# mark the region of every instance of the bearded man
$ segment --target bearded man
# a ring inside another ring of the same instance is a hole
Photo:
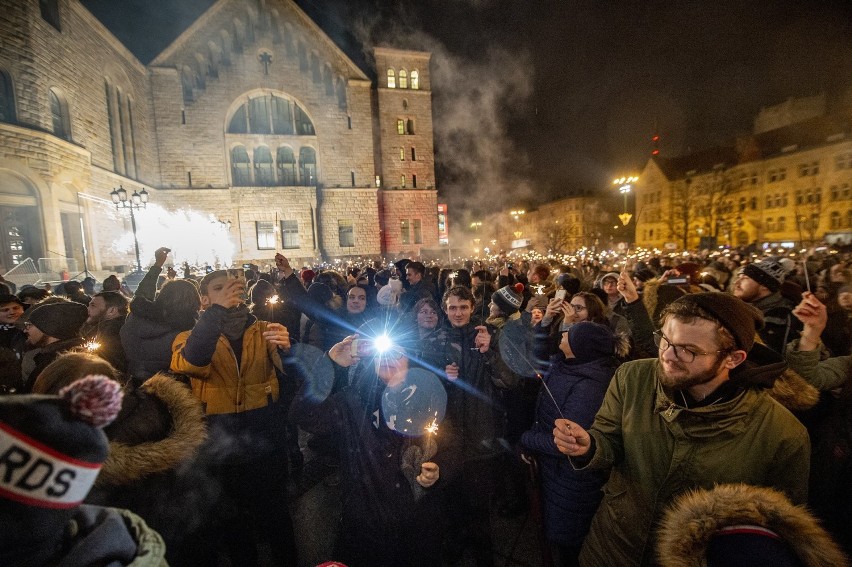
[[[553,438],[560,451],[569,456],[575,469],[612,469],[600,506],[582,550],[579,563],[584,566],[645,566],[654,564],[654,531],[666,508],[679,494],[694,488],[712,488],[715,484],[742,483],[782,490],[794,503],[803,504],[807,497],[810,445],[806,430],[791,413],[770,397],[765,390],[787,366],[778,354],[754,342],[756,328],[763,324],[760,312],[733,296],[713,292],[687,295],[670,304],[661,315],[662,327],[655,335],[659,358],[634,361],[621,366],[610,384],[602,406],[589,432],[570,419],[557,419]]]

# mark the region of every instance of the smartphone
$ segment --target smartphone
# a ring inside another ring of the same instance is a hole
[[[514,263],[512,262],[507,263],[507,269],[513,269],[514,267]]]
[[[668,278],[666,281],[667,284],[676,285],[682,284],[686,284],[688,282],[688,278],[684,277],[676,277],[672,278]]]
[[[568,291],[564,289],[560,289],[555,292],[555,298],[557,299],[564,300],[566,296],[567,292]]]
[[[356,357],[367,357],[371,355],[373,351],[373,345],[371,341],[366,339],[354,339],[351,344],[351,356]]]

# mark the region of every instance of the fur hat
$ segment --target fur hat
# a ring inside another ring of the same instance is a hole
[[[498,306],[504,315],[509,316],[519,311],[523,299],[522,295],[523,289],[523,284],[517,282],[513,287],[507,286],[502,287],[493,293],[491,297],[492,301]]]
[[[673,304],[691,303],[709,313],[719,320],[720,324],[731,333],[734,338],[736,346],[746,352],[750,351],[755,341],[755,334],[758,329],[762,329],[764,323],[762,313],[755,308],[736,297],[725,293],[709,292],[688,294],[676,300]]]
[[[572,325],[568,332],[568,341],[575,358],[580,362],[587,362],[615,355],[615,337],[612,331],[606,326],[588,321],[584,321]]]
[[[68,301],[56,303],[39,305],[28,313],[28,322],[37,328],[46,335],[62,340],[76,337],[88,317],[88,312],[86,306],[79,303]]]
[[[773,258],[768,258],[759,262],[746,265],[741,273],[746,276],[754,280],[768,289],[773,293],[779,290],[788,272],[780,262]]]

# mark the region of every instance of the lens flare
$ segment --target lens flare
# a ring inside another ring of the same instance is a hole
[[[374,339],[374,346],[377,353],[382,354],[388,352],[394,346],[392,340],[386,335],[380,335]]]

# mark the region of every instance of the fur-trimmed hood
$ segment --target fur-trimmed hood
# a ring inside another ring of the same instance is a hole
[[[681,495],[667,511],[662,521],[658,535],[657,556],[662,567],[707,567],[706,553],[712,536],[722,528],[732,526],[760,526],[778,534],[789,546],[805,567],[843,567],[848,565],[846,557],[812,515],[803,507],[793,505],[784,494],[772,489],[741,484],[717,485],[713,490],[699,489]]]
[[[191,459],[207,437],[207,430],[200,401],[194,397],[189,387],[177,381],[174,377],[160,373],[150,378],[136,390],[126,393],[121,412],[113,425],[105,430],[110,440],[110,453],[96,481],[96,486],[113,485],[129,485],[152,475],[175,469],[181,462]]]

